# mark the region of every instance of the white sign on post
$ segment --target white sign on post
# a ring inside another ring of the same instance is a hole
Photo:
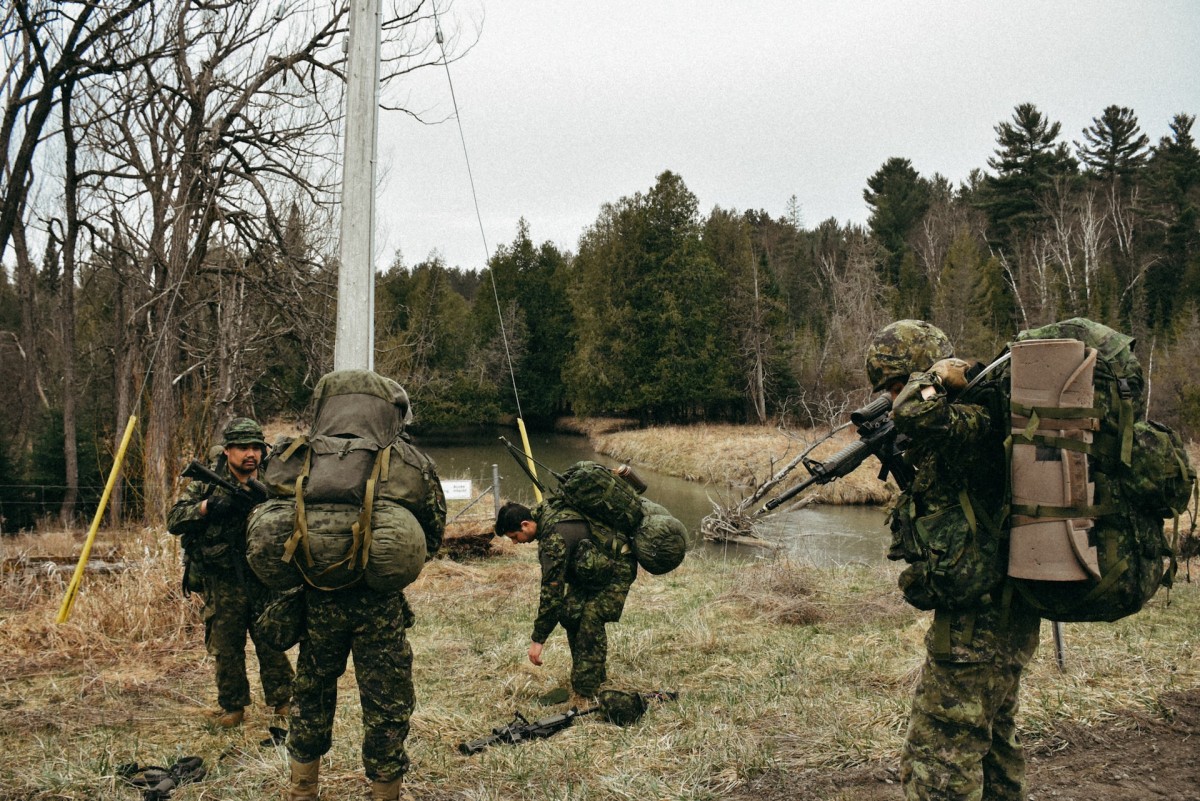
[[[441,480],[441,484],[444,493],[447,500],[470,500],[473,496],[471,479],[460,479],[456,480]]]

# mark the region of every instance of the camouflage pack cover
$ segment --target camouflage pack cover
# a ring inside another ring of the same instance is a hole
[[[654,575],[664,574],[678,567],[684,560],[687,549],[687,530],[683,523],[671,515],[666,508],[645,498],[640,499],[643,510],[643,519],[633,538],[632,547],[639,566]]]
[[[333,590],[353,585],[363,579],[371,589],[383,592],[401,590],[418,577],[426,560],[427,551],[424,531],[412,513],[402,505],[386,500],[377,500],[372,507],[370,539],[365,545],[365,557],[347,558],[362,509],[356,505],[332,503],[305,504],[304,511],[307,534],[304,542],[289,550],[296,527],[297,510],[294,499],[279,497],[256,507],[247,523],[247,559],[254,573],[272,590],[283,591],[306,584],[316,589]]]
[[[570,507],[630,538],[641,523],[643,513],[637,492],[613,470],[596,462],[584,460],[576,463],[559,476],[559,490]]]
[[[1076,339],[1098,352],[1093,375],[1095,405],[1100,426],[1088,451],[1088,469],[1095,482],[1094,506],[1082,511],[1095,522],[1089,538],[1095,545],[1100,576],[1077,581],[1043,581],[1013,578],[1017,590],[1047,619],[1066,622],[1113,621],[1140,610],[1161,586],[1170,586],[1175,570],[1175,552],[1164,531],[1163,519],[1183,511],[1192,493],[1196,475],[1177,435],[1164,425],[1145,420],[1144,373],[1133,351],[1134,339],[1087,318],[1074,318],[1019,333],[1018,342],[1042,339]]]
[[[551,497],[551,504],[560,503],[581,513],[593,523],[593,534],[615,553],[627,553],[631,550],[642,568],[655,575],[666,573],[682,564],[687,546],[687,528],[662,506],[640,496],[632,486],[614,470],[598,463],[586,460],[578,462],[558,477],[560,484],[557,494],[561,501]]]

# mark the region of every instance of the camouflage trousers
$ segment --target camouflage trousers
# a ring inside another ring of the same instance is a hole
[[[334,592],[308,591],[306,631],[301,640],[287,750],[293,758],[306,763],[327,753],[331,747],[338,679],[345,671],[348,657],[352,655],[361,704],[363,724],[362,757],[367,777],[374,781],[391,781],[406,773],[410,764],[404,746],[415,701],[412,677],[412,652],[404,630],[412,624],[412,614],[403,593],[378,593],[362,585]]]
[[[245,565],[244,581],[239,581],[234,570],[207,569],[203,575],[204,616],[206,649],[215,661],[218,704],[224,710],[242,709],[250,704],[251,696],[246,667],[247,635],[254,642],[265,703],[271,707],[289,702],[292,694],[293,669],[286,655],[259,642],[252,625],[270,597],[270,592]]]
[[[566,632],[572,659],[571,686],[581,696],[594,697],[607,679],[607,643],[606,624],[620,619],[626,597],[636,569],[632,563],[620,562],[614,572],[613,581],[603,589],[592,592],[570,590],[566,599],[561,624]]]
[[[901,760],[901,776],[907,801],[1019,801],[1025,798],[1025,760],[1017,738],[1015,718],[1018,710],[1018,694],[1022,664],[1011,662],[1006,664],[940,662],[930,657],[924,664],[912,706],[909,728]]]

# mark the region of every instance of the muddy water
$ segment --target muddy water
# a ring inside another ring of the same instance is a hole
[[[857,507],[818,505],[792,512],[777,512],[765,518],[764,533],[780,543],[791,557],[816,564],[882,563],[889,539],[882,509],[875,507]],[[454,436],[418,437],[417,444],[435,459],[442,479],[471,479],[478,491],[491,485],[494,464],[499,470],[502,497],[528,503],[533,501],[532,484],[498,438],[502,435],[519,445],[519,435],[511,429],[495,429]],[[712,499],[727,503],[736,498],[734,489],[684,480],[639,466],[635,469],[648,485],[645,496],[669,508],[693,532],[697,532],[701,520],[712,511]],[[546,469],[560,471],[583,458],[614,466],[615,460],[592,451],[586,437],[551,433],[530,434],[531,450],[539,463],[538,475],[547,486],[555,486]],[[734,559],[756,559],[766,555],[760,549],[701,543],[697,545]]]

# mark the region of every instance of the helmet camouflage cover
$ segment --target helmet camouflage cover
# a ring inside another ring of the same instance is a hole
[[[867,352],[866,365],[868,376],[874,391],[880,391],[896,380],[906,380],[911,374],[927,370],[937,361],[953,356],[953,348],[947,336],[938,328],[927,322],[918,320],[900,320],[885,327],[875,336]]]
[[[254,419],[239,417],[230,421],[224,429],[223,438],[223,446],[242,445],[257,445],[265,449],[267,446],[261,426]]]

